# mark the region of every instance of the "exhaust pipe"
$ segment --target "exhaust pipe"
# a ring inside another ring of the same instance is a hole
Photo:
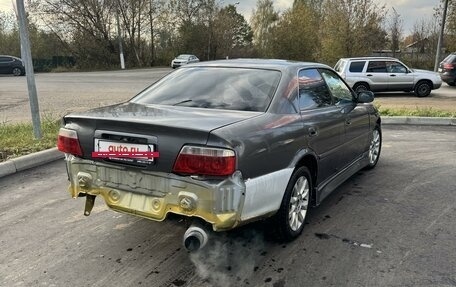
[[[186,231],[183,238],[183,244],[186,249],[191,252],[194,252],[198,250],[203,248],[207,243],[208,241],[208,236],[209,238],[207,231],[201,225],[193,224],[186,230]]]

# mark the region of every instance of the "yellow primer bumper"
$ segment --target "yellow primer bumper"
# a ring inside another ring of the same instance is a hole
[[[245,185],[240,172],[235,172],[231,177],[221,180],[208,179],[200,180],[195,178],[167,173],[152,172],[77,158],[71,155],[67,155],[66,159],[70,183],[69,191],[74,199],[81,194],[86,194],[103,197],[108,207],[116,211],[134,215],[158,221],[163,221],[168,213],[172,213],[190,217],[199,217],[212,225],[215,231],[232,229],[240,223],[240,218],[245,196]]]

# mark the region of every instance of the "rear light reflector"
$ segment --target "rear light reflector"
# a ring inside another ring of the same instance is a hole
[[[445,70],[446,69],[451,70],[455,68],[454,64],[445,63],[443,66]]]
[[[83,155],[78,138],[77,132],[74,130],[64,128],[60,128],[58,136],[57,146],[58,150],[62,151],[62,152],[71,154],[77,156],[81,156]]]
[[[180,152],[173,167],[173,172],[177,173],[193,175],[201,175],[224,176],[230,175],[234,173],[236,166],[236,159],[234,151],[228,149],[218,148],[213,148],[193,146],[184,146]]]

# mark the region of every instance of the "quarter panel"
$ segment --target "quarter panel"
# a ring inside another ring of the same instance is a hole
[[[294,168],[287,168],[282,170],[281,170],[257,177],[253,179],[248,179],[245,183],[246,187],[244,207],[241,216],[241,220],[246,221],[261,216],[269,214],[279,209],[289,180],[293,172]]]

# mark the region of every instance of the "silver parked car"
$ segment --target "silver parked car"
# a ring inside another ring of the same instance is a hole
[[[199,62],[200,61],[195,55],[185,54],[181,54],[171,61],[171,66],[173,69],[187,64]]]
[[[364,57],[362,58],[342,58],[336,64],[335,69],[339,74],[356,92],[366,90],[370,90],[374,92],[395,91],[402,91],[409,92],[413,91],[419,97],[427,97],[431,92],[431,90],[440,88],[442,81],[439,74],[431,71],[412,69],[407,66],[397,59],[388,57]]]

